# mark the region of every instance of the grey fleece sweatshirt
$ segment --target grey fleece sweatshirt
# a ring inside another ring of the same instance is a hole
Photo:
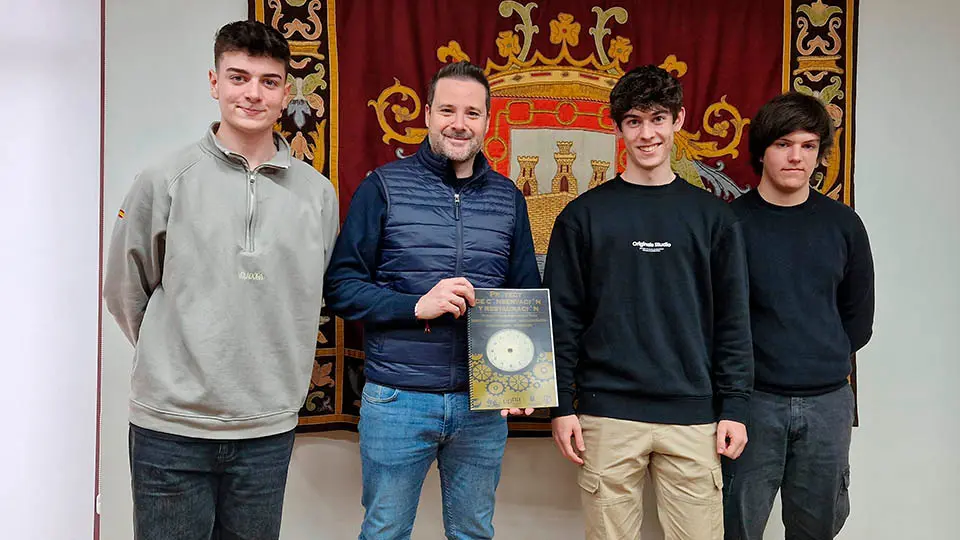
[[[275,139],[278,150],[272,159],[251,171],[242,157],[223,148],[214,136],[215,123],[203,139],[156,166],[142,172],[127,195],[114,228],[107,259],[104,296],[107,307],[135,349],[130,402],[130,422],[140,427],[184,436],[214,439],[236,439],[266,436],[293,429],[308,388],[314,360],[325,267],[329,262],[339,223],[338,203],[331,182],[302,161],[291,158],[289,146],[279,135]]]

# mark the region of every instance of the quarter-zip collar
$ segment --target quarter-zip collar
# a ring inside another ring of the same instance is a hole
[[[242,155],[231,151],[222,145],[215,135],[220,123],[215,121],[210,126],[200,144],[202,148],[223,161],[244,170],[249,170],[248,162]],[[291,153],[290,146],[282,136],[274,131],[273,138],[277,151],[271,159],[258,166],[256,170],[266,169],[283,170],[288,169],[291,163]]]

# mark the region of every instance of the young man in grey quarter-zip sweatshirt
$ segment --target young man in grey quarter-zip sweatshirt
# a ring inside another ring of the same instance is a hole
[[[241,21],[221,27],[214,46],[215,67],[209,74],[211,95],[219,102],[221,117],[199,142],[139,174],[124,202],[114,227],[107,263],[103,299],[135,350],[131,387],[129,449],[133,489],[135,535],[138,540],[185,538],[277,538],[287,473],[298,412],[308,390],[320,313],[323,277],[338,229],[338,204],[331,182],[307,164],[292,158],[289,145],[273,131],[290,88],[286,83],[290,49],[280,32],[259,22]]]

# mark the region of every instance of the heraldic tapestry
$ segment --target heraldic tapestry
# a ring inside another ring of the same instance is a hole
[[[538,259],[542,263],[555,217],[569,201],[624,169],[626,154],[614,135],[608,109],[609,92],[620,76],[636,65],[657,64],[673,73],[683,83],[688,121],[676,138],[672,156],[673,169],[685,180],[729,202],[758,182],[748,163],[747,138],[751,117],[766,100],[788,89],[818,96],[826,105],[837,127],[834,153],[812,178],[816,189],[847,204],[853,204],[853,137],[856,0],[593,0],[541,0],[530,2],[478,0],[249,0],[250,17],[270,24],[287,36],[292,48],[291,93],[278,129],[290,142],[294,154],[330,178],[339,193],[341,219],[345,216],[352,194],[365,176],[379,165],[412,155],[426,134],[423,117],[427,81],[443,64],[466,59],[484,68],[492,86],[491,122],[483,150],[495,169],[515,181],[526,197]],[[359,416],[363,358],[362,327],[324,315],[317,336],[316,363],[300,422],[301,430],[355,429]],[[549,433],[549,419],[541,414],[511,421],[512,435]]]

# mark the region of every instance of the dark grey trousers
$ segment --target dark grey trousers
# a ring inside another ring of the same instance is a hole
[[[781,491],[782,513],[786,540],[828,540],[834,538],[842,527],[849,513],[849,452],[854,412],[854,398],[851,387],[847,385],[837,390],[823,395],[804,397],[791,397],[759,392],[753,394],[747,426],[748,442],[743,454],[735,462],[723,457],[725,540],[761,540],[777,491]]]

